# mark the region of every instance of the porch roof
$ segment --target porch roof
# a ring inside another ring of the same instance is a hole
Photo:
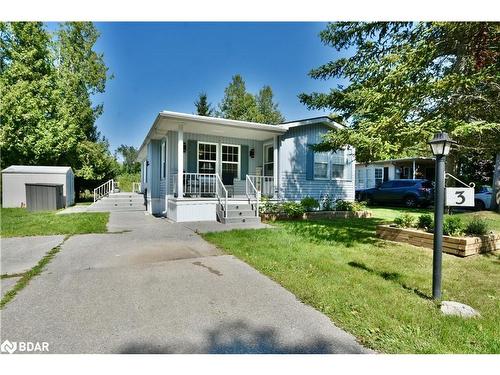
[[[364,165],[377,164],[397,163],[406,162],[432,162],[436,159],[433,157],[405,157],[407,158],[390,159],[373,161],[368,163],[360,162],[356,162],[356,165],[360,165],[360,166]]]
[[[179,125],[183,125],[183,129],[185,133],[205,134],[209,135],[229,137],[258,140],[266,140],[278,135],[285,133],[287,129],[279,125],[273,125],[251,122],[219,118],[195,115],[183,113],[167,111],[163,111],[158,114],[142,144],[139,150],[138,160],[144,158],[145,152],[145,147],[149,140],[163,138],[169,130],[178,131]]]

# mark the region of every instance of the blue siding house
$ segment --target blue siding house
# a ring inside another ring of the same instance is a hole
[[[258,220],[258,206],[263,197],[275,200],[299,200],[308,195],[321,200],[327,196],[334,201],[338,199],[354,200],[354,149],[348,146],[336,152],[320,153],[313,152],[308,146],[320,142],[322,134],[343,127],[327,117],[319,117],[273,125],[200,116],[182,113],[163,111],[158,114],[139,150],[138,160],[141,164],[141,192],[145,194],[148,211],[153,214],[166,216],[175,221],[218,220],[222,222],[236,222]]]

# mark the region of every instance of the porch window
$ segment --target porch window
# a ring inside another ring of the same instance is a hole
[[[264,176],[273,176],[274,170],[274,147],[271,145],[265,145],[264,148]]]
[[[375,168],[375,186],[377,187],[381,185],[383,181],[383,168]]]
[[[314,156],[314,178],[317,179],[327,179],[328,177],[328,166],[330,157],[330,153],[316,153]]]
[[[240,158],[240,146],[234,145],[222,145],[222,176],[224,181],[228,181],[232,182],[228,185],[232,185],[233,178],[239,178]]]
[[[216,174],[217,156],[217,144],[210,143],[206,143],[198,142],[198,173]]]
[[[344,179],[344,173],[345,163],[344,152],[336,152],[332,154],[331,173],[331,178],[334,179]]]

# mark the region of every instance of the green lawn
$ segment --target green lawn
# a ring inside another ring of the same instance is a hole
[[[102,233],[107,231],[107,224],[110,213],[79,213],[58,215],[54,212],[30,212],[25,209],[17,208],[2,208],[0,220],[0,236],[6,237],[44,235],[63,234],[70,235],[74,234],[95,233]]]
[[[497,331],[500,324],[500,253],[461,258],[443,254],[443,298],[469,304],[481,313],[482,317],[466,320],[456,317],[444,317],[431,299],[432,250],[380,240],[375,237],[375,225],[391,220],[404,209],[375,208],[373,219],[340,219],[325,221],[311,221],[277,222],[276,229],[246,230],[205,234],[205,238],[231,254],[235,255],[278,282],[293,293],[301,300],[326,314],[339,326],[354,334],[362,344],[379,351],[390,353],[500,353],[500,336]],[[481,215],[487,216],[499,228],[500,214],[486,213]],[[469,219],[473,214],[464,212],[463,219]],[[412,210],[417,213],[426,210]]]

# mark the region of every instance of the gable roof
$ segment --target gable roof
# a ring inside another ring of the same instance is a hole
[[[288,130],[293,127],[310,125],[319,124],[323,124],[336,129],[341,129],[345,128],[345,126],[333,120],[327,116],[320,116],[318,117],[308,118],[281,123],[280,126]]]
[[[68,166],[40,166],[18,165],[12,165],[2,170],[2,173],[27,173],[50,174],[66,174],[67,172],[73,170]]]

